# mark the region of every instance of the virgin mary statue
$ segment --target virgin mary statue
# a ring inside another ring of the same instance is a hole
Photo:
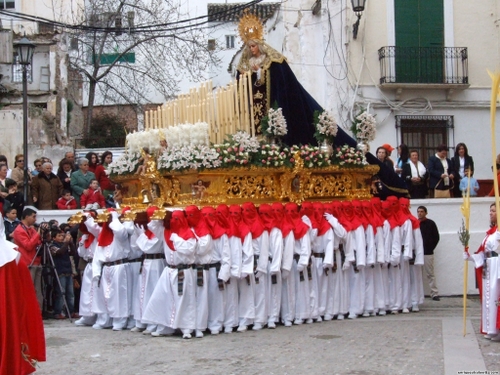
[[[316,144],[315,138],[314,113],[317,109],[322,113],[323,109],[298,81],[283,55],[266,43],[263,38],[263,25],[258,17],[246,12],[241,18],[238,28],[240,36],[244,44],[240,61],[237,68],[237,79],[242,73],[251,72],[252,78],[253,108],[254,117],[253,121],[257,134],[261,134],[260,122],[262,118],[268,114],[269,108],[276,106],[282,109],[282,113],[286,119],[288,131],[286,135],[282,137],[282,141],[289,146],[295,145]],[[365,157],[370,164],[376,164],[380,166],[379,176],[385,187],[388,195],[408,195],[405,184],[392,169],[385,166],[374,156],[368,153]],[[355,148],[358,143],[339,127],[335,140],[335,146],[341,146],[347,144]]]

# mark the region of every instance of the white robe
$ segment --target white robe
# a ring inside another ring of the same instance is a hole
[[[293,257],[295,246],[295,241],[293,231],[290,231],[288,235],[283,240],[283,251],[281,269],[282,284],[281,307],[281,318],[284,323],[292,323],[295,318],[295,307],[296,303],[295,284],[295,273],[292,272],[294,261]]]
[[[95,315],[92,312],[92,306],[96,297],[96,292],[97,282],[93,282],[92,277],[92,264],[91,262],[86,265],[82,275],[82,279],[80,297],[79,314],[83,317],[91,317]],[[87,261],[93,259],[97,244],[97,240],[100,230],[98,225],[92,217],[88,217],[84,223],[90,233],[94,236],[94,240],[89,247],[85,247],[85,242],[88,238],[88,234],[84,234],[80,239],[78,249],[78,255]]]
[[[414,247],[413,240],[413,230],[411,220],[407,219],[401,227],[401,238],[402,250],[400,262],[402,289],[402,303],[401,308],[409,308],[412,306],[411,301],[410,272],[410,268],[409,261],[413,257],[412,255]]]
[[[414,265],[410,265],[410,297],[412,306],[417,306],[423,303],[424,299],[423,274],[422,270],[424,262],[424,254],[423,241],[420,229],[421,228],[417,228],[413,230]]]
[[[375,243],[375,237],[372,225],[371,224],[367,226],[365,231],[366,241],[366,265],[364,269],[365,285],[364,309],[364,313],[373,313],[375,310],[375,273],[376,254]]]
[[[268,266],[268,323],[277,323],[279,320],[281,304],[282,281],[281,278],[281,269],[283,250],[283,239],[281,230],[275,227],[271,231],[269,235],[269,256],[271,260]]]
[[[239,326],[247,326],[254,323],[255,315],[255,310],[254,289],[255,281],[253,269],[254,263],[254,258],[251,233],[248,233],[245,237],[241,246],[241,269],[240,278],[238,281],[238,294],[239,292],[238,308]]]
[[[327,278],[328,287],[327,288],[327,302],[325,314],[326,319],[329,320],[340,314],[341,306],[341,297],[342,293],[346,294],[344,286],[344,272],[342,269],[342,258],[340,250],[340,246],[341,242],[344,243],[347,237],[347,232],[343,226],[337,221],[332,227],[333,229],[333,245],[332,243],[333,250],[330,258],[329,252],[325,252],[325,257],[324,264],[329,267],[329,275]],[[346,306],[345,311],[346,313],[348,309]],[[344,297],[347,301],[347,296]]]
[[[196,323],[196,270],[192,268],[181,270],[167,266],[191,265],[195,262],[196,239],[192,238],[185,240],[173,232],[170,238],[174,245],[174,249],[170,249],[165,241],[163,241],[167,265],[162,274],[155,288],[143,315],[143,322],[158,325],[158,332],[162,333],[165,326],[171,330],[181,329],[183,333],[190,333],[195,329]],[[161,221],[157,220],[152,220],[149,226],[150,230],[159,238],[163,238],[164,229]],[[182,295],[178,294],[178,276],[181,271],[184,277],[182,285]]]
[[[268,318],[268,300],[269,296],[268,287],[268,276],[267,274],[269,262],[269,232],[265,229],[260,236],[252,239],[252,244],[254,259],[256,262],[255,272],[259,272],[260,276],[255,278],[254,292],[255,314],[254,323],[258,323],[262,325],[266,325]],[[259,260],[255,260],[257,256]]]
[[[311,254],[311,243],[309,233],[307,233],[301,238],[294,241],[294,255],[299,257],[298,261],[293,261],[292,272],[294,273],[295,281],[295,294],[296,298],[295,309],[295,321],[306,320],[311,318],[311,292],[309,278],[308,280],[307,268]],[[302,278],[300,277],[302,273]]]
[[[373,268],[374,286],[374,307],[375,311],[385,311],[389,308],[388,283],[388,272],[387,268],[388,260],[386,260],[386,254],[384,240],[384,227],[381,226],[377,228],[374,241],[376,254],[376,261]]]
[[[350,254],[349,260],[351,264],[349,276],[350,293],[349,298],[349,315],[351,316],[362,314],[364,310],[365,292],[365,283],[364,270],[366,263],[366,238],[364,229],[362,225],[361,225],[353,231],[349,231],[349,235],[351,236],[350,247],[348,250],[348,254]]]
[[[331,274],[331,268],[333,265],[333,246],[334,234],[332,229],[328,229],[323,235],[317,235],[312,245],[312,288],[316,297],[312,305],[312,318],[317,319],[321,316],[324,316],[326,311],[328,287],[328,279]],[[314,253],[323,254],[323,258],[320,256],[314,256]],[[328,276],[325,273],[325,269],[329,269]]]
[[[242,244],[240,238],[233,236],[228,237],[228,241],[230,256],[230,271],[229,269],[230,277],[225,286],[225,297],[226,297],[224,313],[224,326],[226,331],[238,326],[239,320],[239,313],[238,308],[239,302],[238,285],[241,274],[242,260],[242,249],[241,251]]]
[[[389,297],[389,310],[396,311],[402,309],[402,287],[400,263],[401,257],[401,229],[398,225],[391,229],[388,221],[386,220],[384,224],[385,244],[388,260],[389,258],[388,267],[388,283],[389,289],[388,293]]]
[[[481,331],[489,335],[496,335],[500,333],[499,329],[496,326],[498,308],[496,304],[500,297],[500,264],[499,257],[494,257],[486,258],[486,252],[491,251],[499,252],[499,244],[496,238],[496,233],[489,235],[483,240],[484,252],[480,252],[476,254],[471,254],[471,257],[475,264],[475,268],[487,266],[485,272],[483,272],[482,283],[481,314]]]
[[[213,332],[220,332],[224,323],[227,288],[227,282],[230,278],[231,258],[229,243],[229,240],[226,234],[221,235],[223,236],[213,240],[213,245],[212,264],[216,263],[220,263],[220,268],[218,274],[216,266],[209,269],[208,286],[208,328]],[[218,280],[222,280],[224,287],[223,291],[219,289],[219,284]]]
[[[209,305],[208,304],[209,270],[202,269],[202,286],[196,284],[196,330],[206,330],[208,326]],[[193,228],[192,229],[196,236],[197,240],[196,255],[196,265],[201,266],[207,265],[212,262],[213,250],[213,241],[210,233],[201,237],[197,236]]]
[[[127,287],[128,279],[127,275],[129,267],[128,263],[103,267],[103,263],[126,259],[130,250],[127,230],[119,220],[117,216],[114,215],[109,227],[113,232],[114,237],[110,245],[104,246],[97,245],[92,266],[93,272],[93,278],[100,276],[100,285],[99,290],[103,293],[105,302],[104,306],[96,306],[93,304],[92,311],[99,314],[106,313],[113,319],[126,319],[130,314],[130,307]],[[120,329],[125,327],[116,327]]]

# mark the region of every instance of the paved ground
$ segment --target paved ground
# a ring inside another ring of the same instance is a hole
[[[75,326],[66,321],[46,320],[47,362],[39,364],[38,374],[65,375],[70,373],[79,375],[150,374],[312,374],[363,375],[404,374],[457,374],[461,371],[500,371],[500,343],[493,343],[479,336],[479,304],[477,299],[470,299],[468,305],[467,336],[462,336],[462,298],[443,298],[440,302],[426,300],[419,313],[318,323],[287,328],[280,326],[274,330],[251,331],[213,336],[207,335],[202,339],[183,340],[180,336],[156,338],[126,331],[116,332]]]

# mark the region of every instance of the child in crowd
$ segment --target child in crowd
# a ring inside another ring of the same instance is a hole
[[[10,207],[5,210],[5,215],[4,222],[6,239],[12,242],[13,242],[13,238],[12,234],[17,226],[20,222],[20,221],[17,217],[17,212],[16,208],[12,207]]]
[[[479,190],[479,186],[478,181],[473,177],[473,171],[472,171],[468,168],[466,169],[465,170],[465,174],[464,178],[461,179],[460,183],[459,188],[462,193],[463,196],[465,196],[467,192],[467,190],[469,186],[469,179],[470,181],[470,196],[472,197],[476,197]],[[470,172],[470,178],[468,178],[469,174]]]
[[[20,219],[21,214],[24,209],[25,204],[23,195],[20,191],[18,193],[17,182],[9,178],[5,182],[5,186],[8,191],[8,195],[4,199],[9,202],[6,206],[4,203],[4,206],[15,208],[19,219]]]
[[[77,207],[77,203],[74,197],[72,196],[70,191],[65,189],[64,191],[63,189],[61,196],[56,203],[57,207],[62,210],[67,210],[76,209]]]
[[[82,194],[80,199],[81,207],[85,209],[94,209],[105,208],[105,199],[102,193],[97,180],[96,179],[92,179],[89,186],[87,194]]]
[[[72,318],[78,318],[78,315],[74,311],[74,298],[73,277],[76,276],[76,271],[74,266],[71,261],[71,256],[76,255],[76,249],[71,236],[69,233],[65,234],[61,229],[52,230],[52,241],[49,247],[49,249],[53,257],[55,268],[61,284],[62,290],[56,284],[56,298],[54,306],[54,319],[65,319],[66,317],[62,312],[64,301],[63,296],[65,297],[68,308]]]

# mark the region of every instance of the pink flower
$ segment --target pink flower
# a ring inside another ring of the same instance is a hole
[[[241,146],[240,145],[239,151],[242,152],[244,151],[244,148]]]
[[[248,160],[243,160],[243,164],[247,164],[248,162]]]
[[[232,152],[233,150],[230,146],[227,150],[228,152]]]
[[[266,160],[263,159],[262,162],[264,165],[266,162]]]
[[[308,156],[304,159],[308,161],[310,160],[310,157]]]
[[[290,158],[290,162],[294,163],[295,159],[294,161],[294,158]]]

